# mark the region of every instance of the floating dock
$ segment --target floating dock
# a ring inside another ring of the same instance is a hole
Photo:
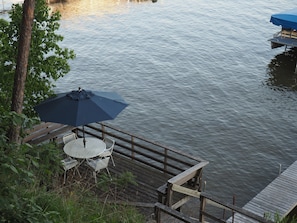
[[[287,215],[296,207],[297,203],[297,161],[296,161],[290,166],[257,195],[249,202],[242,208],[256,214],[260,216],[268,215],[273,219],[276,213],[279,217],[283,217]],[[234,222],[239,223],[256,223],[256,221],[249,219],[242,215],[236,213],[234,217]],[[232,222],[231,218],[226,222]]]

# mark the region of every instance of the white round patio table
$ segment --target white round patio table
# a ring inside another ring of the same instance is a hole
[[[106,149],[106,144],[101,140],[97,138],[93,137],[86,137],[86,145],[84,148],[83,139],[84,138],[79,138],[71,141],[65,144],[64,148],[63,148],[65,153],[70,156],[74,158],[86,159],[95,157],[103,153]]]

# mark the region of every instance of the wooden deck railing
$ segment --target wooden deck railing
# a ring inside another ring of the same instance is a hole
[[[257,215],[251,212],[237,206],[220,201],[219,200],[204,192],[202,192],[200,196],[200,214],[199,221],[202,223],[206,222],[205,220],[206,218],[211,219],[216,221],[214,222],[220,222],[224,223],[226,222],[230,223],[234,223],[234,221],[232,217],[226,220],[223,219],[215,216],[215,215],[210,213],[206,211],[206,206],[207,204],[211,206],[211,207],[215,207],[220,209],[224,211],[224,214],[227,210],[233,217],[235,213],[238,213],[246,217],[246,218],[248,222],[263,223],[272,223],[274,222],[263,217]],[[244,223],[246,222],[241,222]]]
[[[204,167],[208,164],[208,161],[201,161],[201,162],[184,171],[168,180],[167,183],[161,186],[157,189],[158,195],[158,202],[168,206],[173,209],[179,209],[183,205],[189,201],[191,197],[199,197],[202,189],[202,171]]]
[[[204,161],[203,159],[193,156],[184,153],[144,138],[127,132],[103,123],[95,123],[90,125],[85,125],[84,130],[85,134],[90,135],[96,137],[103,138],[107,136],[115,139],[116,143],[115,152],[123,156],[128,157],[133,160],[141,162],[141,163],[168,174],[174,176],[195,165],[200,162]],[[83,133],[83,128],[78,128],[79,133],[78,133],[81,137]]]
[[[156,222],[159,223],[166,222],[170,222],[174,221],[171,219],[177,219],[183,222],[188,223],[198,223],[200,222],[196,219],[190,218],[190,217],[163,204],[157,202],[156,204],[155,202],[155,212]],[[162,213],[167,214],[165,215],[170,216],[171,220],[165,217],[162,217]]]
[[[101,139],[105,137],[110,137],[115,138],[116,144],[114,152],[146,165],[170,175],[170,176],[174,176],[182,172],[203,161],[203,160],[198,157],[192,156],[149,140],[103,123],[94,123],[83,127],[75,128],[70,126],[52,123],[42,123],[27,131],[30,134],[24,138],[22,142],[26,142],[36,144],[51,140],[54,140],[58,142],[62,142],[62,136],[67,132],[72,131],[76,131],[79,137],[83,137],[83,131],[86,137],[90,136],[97,137]]]
[[[174,221],[174,219],[178,219],[182,222],[189,223],[204,223],[208,222],[229,223],[244,223],[248,222],[259,223],[273,223],[273,221],[267,219],[237,206],[220,201],[219,200],[204,192],[199,193],[200,204],[199,212],[199,219],[194,218],[186,215],[176,210],[158,202],[155,205],[155,214],[157,223]],[[236,213],[245,216],[246,222],[235,222],[232,217]],[[208,209],[215,207],[221,211],[216,210],[216,214],[210,211],[207,211],[207,205],[209,205]],[[223,216],[218,216],[217,212],[218,213],[224,213]],[[228,214],[232,216],[226,220],[226,217]]]

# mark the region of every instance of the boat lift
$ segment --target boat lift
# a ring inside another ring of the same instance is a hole
[[[270,21],[271,22],[275,25],[280,26],[282,27],[281,31],[273,35],[273,38],[269,39],[271,43],[271,49],[275,48],[285,46],[285,51],[287,50],[287,46],[293,48],[297,47],[297,8],[295,8],[276,14],[272,15]],[[295,74],[297,74],[297,62],[296,60],[295,69]]]

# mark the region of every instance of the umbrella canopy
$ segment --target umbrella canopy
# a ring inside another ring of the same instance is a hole
[[[277,14],[272,15],[270,21],[271,22],[275,25],[280,26],[282,26],[282,28],[289,29],[297,29],[297,8],[294,8]]]
[[[87,91],[80,89],[79,90],[66,93],[61,93],[52,98],[48,99],[36,106],[34,108],[39,115],[41,120],[47,122],[51,122],[65,124],[77,127],[91,123],[114,119],[124,108],[128,106],[128,105],[121,96],[114,92],[109,92]]]

